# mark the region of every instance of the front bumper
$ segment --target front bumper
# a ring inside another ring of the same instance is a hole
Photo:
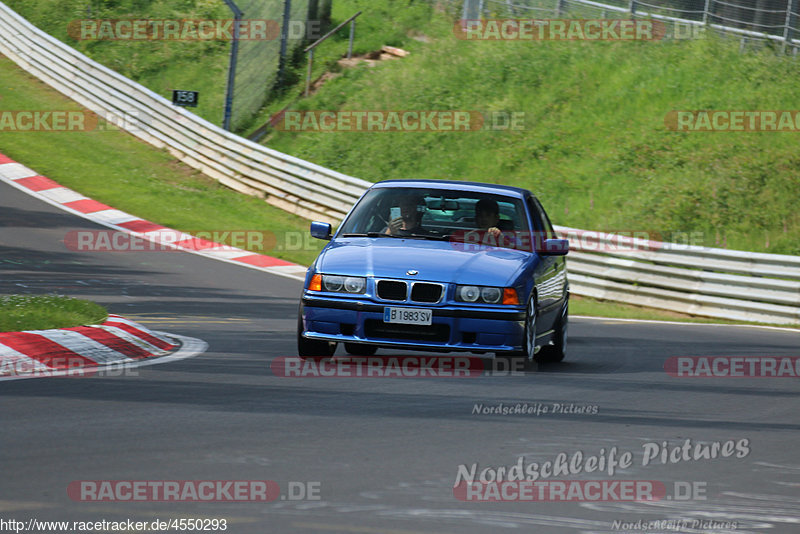
[[[450,351],[499,352],[517,351],[523,349],[525,312],[522,307],[499,308],[444,305],[379,304],[367,300],[339,299],[312,296],[306,293],[302,298],[303,310],[303,337],[336,342],[371,344],[383,346],[418,350],[427,349]],[[398,325],[383,323],[383,312],[386,306],[410,308],[433,309],[432,326]]]

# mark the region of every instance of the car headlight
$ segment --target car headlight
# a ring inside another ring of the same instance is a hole
[[[476,286],[458,286],[457,291],[457,299],[467,302],[476,302],[480,295],[480,288]]]
[[[312,279],[312,285],[309,286],[309,290],[325,291],[330,292],[339,292],[355,294],[364,293],[366,288],[366,279],[363,277],[354,277],[335,275],[315,275],[314,278],[319,276],[322,280],[317,287]]]
[[[344,282],[344,278],[340,276],[333,276],[327,275],[323,277],[323,286],[326,291],[337,292],[342,290]]]
[[[344,288],[346,292],[351,293],[364,293],[366,284],[365,278],[357,277],[346,277],[344,281]]]
[[[500,302],[502,296],[502,292],[500,288],[494,287],[483,287],[480,292],[481,299],[487,303],[494,304]]]
[[[513,288],[490,287],[486,286],[460,285],[456,287],[456,300],[471,303],[478,302],[490,304],[508,304],[515,305],[519,304],[516,292]]]

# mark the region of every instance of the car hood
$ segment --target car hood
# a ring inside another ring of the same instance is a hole
[[[482,248],[478,250],[466,250],[463,244],[444,241],[392,238],[359,238],[341,238],[334,241],[323,251],[316,263],[316,271],[323,273],[356,276],[372,276],[380,278],[408,279],[496,286],[508,286],[513,284],[518,272],[530,262],[536,261],[536,255],[519,250],[496,248]],[[406,274],[409,270],[419,272],[415,275]]]

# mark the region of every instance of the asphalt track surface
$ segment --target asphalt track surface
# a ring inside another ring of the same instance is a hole
[[[0,183],[0,292],[55,292],[99,301],[112,311],[156,329],[203,339],[210,348],[195,358],[133,370],[127,376],[20,380],[0,383],[0,520],[147,521],[186,518],[225,518],[232,533],[293,532],[414,533],[427,532],[629,532],[614,521],[683,520],[682,532],[708,532],[710,528],[690,528],[694,520],[736,521],[736,532],[797,532],[800,527],[800,460],[796,454],[800,425],[797,378],[673,378],[663,371],[665,359],[672,356],[731,355],[800,356],[800,333],[742,327],[635,323],[593,319],[572,319],[569,360],[520,376],[483,376],[476,378],[280,378],[269,369],[275,357],[295,355],[296,314],[301,282],[189,254],[173,252],[84,253],[68,251],[62,242],[67,231],[102,228]],[[659,480],[673,497],[675,481],[704,484],[705,498],[648,502],[464,502],[454,498],[453,487],[460,464],[490,467],[554,460],[558,453],[596,455],[613,447],[633,453],[633,465],[612,475],[584,474],[556,479]],[[83,480],[272,480],[286,497],[290,482],[318,482],[320,500],[229,503],[165,502],[84,502],[71,500],[66,490],[70,482]],[[641,465],[646,442],[680,445],[687,439],[700,443],[748,440],[747,456]],[[519,415],[475,414],[475,405],[494,406],[547,405],[549,413]],[[553,413],[553,404],[596,407],[597,413]]]

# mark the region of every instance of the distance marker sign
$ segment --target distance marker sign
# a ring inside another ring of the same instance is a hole
[[[186,107],[197,107],[199,99],[199,92],[195,91],[177,90],[173,90],[173,94],[172,101],[173,105],[181,106]]]

